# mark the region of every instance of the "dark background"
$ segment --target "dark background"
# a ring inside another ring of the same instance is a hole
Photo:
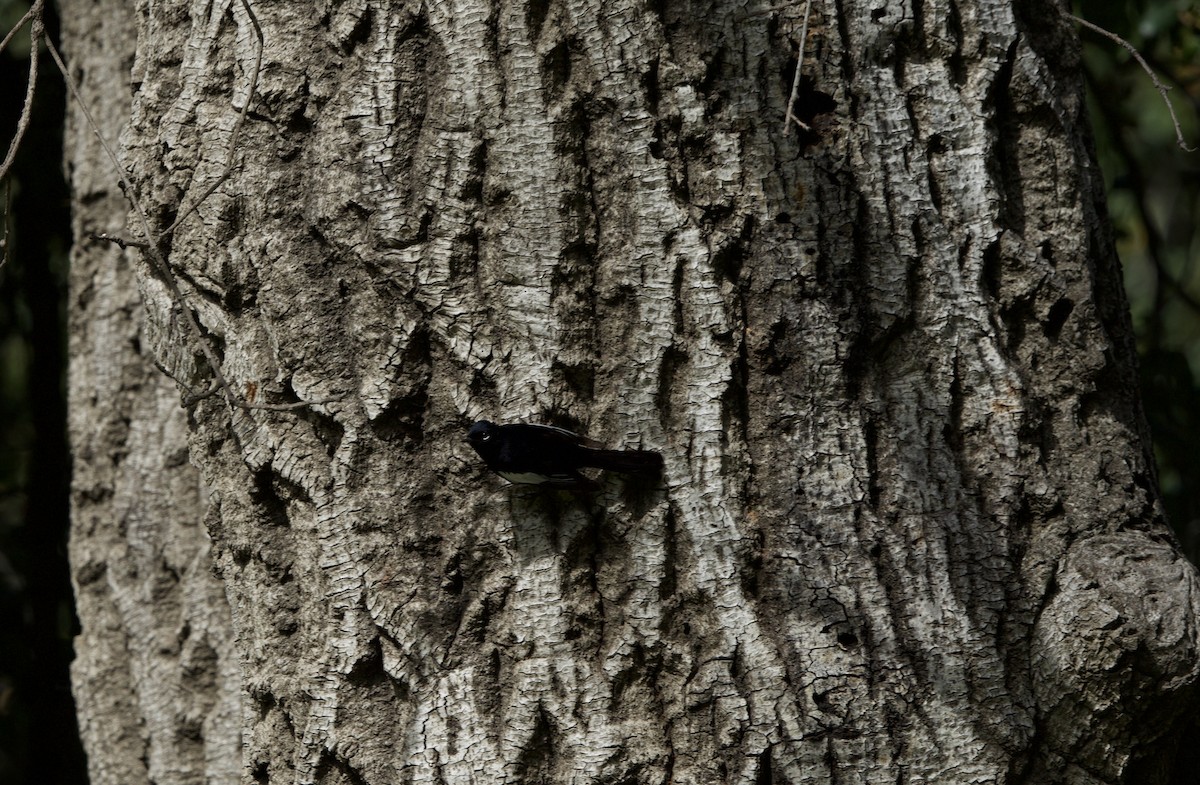
[[[65,323],[67,255],[70,243],[70,204],[61,158],[66,89],[54,62],[42,51],[32,119],[6,183],[0,181],[0,259],[4,259],[0,272],[0,784],[47,783],[85,785],[86,767],[75,720],[68,670],[73,653],[71,640],[77,630],[66,553],[69,506],[69,457],[66,439],[65,369],[66,355]],[[30,38],[27,27],[16,34],[0,57],[0,161],[8,150],[23,106],[29,67]],[[0,38],[7,34],[29,7],[26,1],[0,0]],[[45,20],[47,32],[57,40],[57,19],[50,6]]]
[[[65,324],[67,253],[70,241],[69,195],[63,175],[61,141],[66,92],[57,68],[43,50],[32,122],[8,181],[0,184],[2,263],[0,267],[0,784],[85,785],[87,769],[78,738],[68,673],[76,629],[66,552],[69,488],[65,390]],[[1200,557],[1200,240],[1200,153],[1186,153],[1177,146],[1171,119],[1152,82],[1121,46],[1087,30],[1082,32],[1091,111],[1138,340],[1145,407],[1153,431],[1162,492],[1169,516],[1192,563]],[[1193,0],[1090,1],[1077,4],[1077,13],[1133,43],[1172,90],[1171,95],[1189,144],[1200,146],[1200,2]],[[0,56],[0,144],[6,151],[23,104],[30,50],[28,31],[21,31]],[[0,38],[29,8],[27,0],[0,0]],[[48,7],[47,30],[57,38],[57,20]]]

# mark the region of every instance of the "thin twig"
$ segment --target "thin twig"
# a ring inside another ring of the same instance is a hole
[[[0,43],[0,54],[4,50],[18,31],[34,16],[36,11],[40,16],[44,2],[38,2],[33,5],[11,29]]]
[[[189,406],[221,392],[229,407],[247,410],[288,411],[344,400],[346,393],[326,398],[285,404],[253,403],[236,396],[224,375],[214,350],[206,338],[193,310],[188,304],[174,274],[155,243],[133,241],[101,233],[92,235],[93,239],[116,243],[120,248],[135,247],[146,252],[152,259],[173,300],[183,313],[188,332],[201,349],[214,376],[213,384],[205,391],[196,393],[159,363],[158,367],[184,389],[184,405]],[[247,0],[240,0],[253,26],[258,44],[246,99],[231,135],[230,152],[225,169],[215,183],[170,227],[159,235],[159,239],[168,234],[192,211],[211,194],[230,173],[238,134],[245,120],[248,108],[256,92],[264,41],[262,30]],[[118,174],[124,191],[141,223],[144,237],[152,237],[148,219],[138,200],[121,163],[100,132],[59,54],[47,37],[46,43],[71,92]]]
[[[798,53],[791,91],[785,113],[785,119],[783,133],[786,137],[790,129],[791,123],[794,122],[804,130],[809,130],[807,125],[801,121],[795,116],[793,111],[798,95],[801,79],[810,10],[812,0],[806,0]]]
[[[159,235],[160,239],[169,235],[217,189],[228,177],[232,171],[238,139],[257,88],[264,46],[264,37],[258,21],[246,0],[239,0],[247,14],[257,39],[257,45],[254,62],[250,77],[247,95],[231,132],[227,160],[223,170],[213,183],[185,210],[181,213],[171,225]]]
[[[1122,123],[1118,114],[1108,102],[1098,102],[1098,108],[1101,116],[1109,128],[1112,146],[1119,158],[1124,162],[1130,190],[1139,198],[1133,200],[1145,232],[1146,254],[1155,272],[1152,278],[1154,307],[1150,313],[1151,340],[1157,342],[1157,335],[1162,329],[1162,304],[1165,299],[1164,288],[1168,288],[1189,308],[1195,313],[1200,314],[1200,302],[1188,292],[1186,287],[1166,268],[1163,248],[1165,241],[1147,206],[1145,195],[1148,186],[1135,156],[1123,135],[1117,132]],[[1098,87],[1090,71],[1085,69],[1084,76],[1094,93]]]
[[[321,405],[341,401],[347,397],[347,392],[337,395],[311,401],[300,401],[288,404],[276,404],[254,403],[239,399],[236,405],[245,410],[282,411],[292,411],[317,405]]]
[[[231,406],[237,406],[237,401],[223,374],[216,353],[206,338],[173,273],[154,242],[149,242],[146,248],[160,277],[168,288],[173,301],[180,307],[188,331],[203,353],[218,384],[224,392],[227,403]],[[60,70],[69,89],[117,173],[124,187],[124,191],[141,223],[144,237],[148,239],[152,237],[149,222],[123,167],[118,158],[101,133],[67,68],[49,36],[43,36],[49,51]]]
[[[129,248],[136,248],[144,250],[148,250],[150,245],[144,242],[128,240],[122,237],[111,235],[102,231],[101,233],[93,233],[89,235],[90,240],[110,242],[117,245],[123,250]]]
[[[23,19],[21,25],[28,19],[30,26],[31,46],[29,74],[24,104],[18,123],[16,133],[8,149],[5,159],[0,165],[0,180],[6,176],[16,156],[19,147],[31,119],[32,104],[35,93],[38,73],[38,62],[37,47],[38,41],[43,35],[42,11],[44,6],[44,0],[37,0]],[[7,44],[10,34],[2,43]]]
[[[4,178],[4,201],[3,234],[0,238],[0,268],[4,267],[8,260],[10,248],[9,238],[10,234],[10,217],[12,213],[12,201],[11,180]]]
[[[337,402],[345,399],[349,393],[342,393],[330,397],[308,401],[302,401],[286,404],[275,404],[257,403],[249,401],[244,398],[238,398],[233,402],[234,406],[247,411],[261,410],[266,411],[292,411],[313,406]],[[198,393],[190,393],[186,395],[183,401],[185,407],[191,406],[222,391],[221,385],[214,383],[208,390]],[[160,364],[156,363],[160,370],[182,385],[167,369]]]
[[[207,339],[172,270],[155,243],[130,240],[104,233],[91,234],[92,239],[114,243],[123,249],[134,247],[146,252],[167,288],[173,301],[179,308],[190,336],[201,349],[213,375],[213,382],[207,390],[197,393],[158,362],[154,363],[184,389],[184,405],[189,406],[221,392],[228,406],[245,410],[288,411],[340,401],[346,397],[345,393],[321,399],[284,404],[253,403],[236,396],[225,377],[215,352]],[[143,236],[148,239],[154,237],[147,217],[128,178],[126,170],[101,133],[66,66],[53,43],[40,27],[40,16],[34,19],[39,36],[43,38],[72,95],[117,173],[122,188],[140,222]],[[257,46],[246,98],[231,133],[229,154],[224,169],[215,182],[166,230],[157,236],[158,240],[169,234],[214,191],[229,175],[232,169],[237,140],[256,92],[264,46],[264,37],[258,21],[247,0],[240,0],[254,30]],[[35,7],[39,9],[45,0],[39,0]]]
[[[56,48],[47,35],[45,39],[50,53],[63,76],[69,90],[78,104],[91,129],[117,172],[122,190],[133,206],[143,225],[143,229],[146,237],[150,238],[149,222],[145,215],[124,169],[118,158],[101,133],[75,83]]]
[[[739,20],[744,19],[767,15],[778,12],[792,9],[794,5],[789,3],[779,5],[771,6],[764,8],[744,11],[734,16],[734,18]]]
[[[1170,88],[1162,84],[1145,60],[1133,45],[1118,35],[1096,25],[1065,10],[1060,9],[1060,13],[1065,17],[1072,19],[1088,29],[1118,44],[1127,50],[1150,78],[1167,107],[1174,126],[1178,146],[1186,152],[1194,152],[1196,148],[1189,146],[1185,141],[1179,120],[1167,94]]]

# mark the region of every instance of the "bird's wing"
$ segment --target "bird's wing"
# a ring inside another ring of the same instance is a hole
[[[560,490],[577,490],[594,492],[599,489],[600,485],[590,478],[577,472],[573,472],[550,475],[544,475],[533,473],[518,473],[501,471],[496,473],[512,484],[536,486],[542,488],[552,488]]]
[[[561,427],[539,424],[523,424],[523,428],[534,429],[544,432],[548,435],[552,433],[560,437],[564,437],[572,444],[595,449],[603,448],[603,444],[597,441],[570,431]]]

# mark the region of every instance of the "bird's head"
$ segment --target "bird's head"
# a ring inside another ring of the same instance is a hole
[[[475,423],[469,428],[466,439],[476,451],[482,454],[494,451],[498,446],[495,442],[500,427],[489,421],[483,420]]]

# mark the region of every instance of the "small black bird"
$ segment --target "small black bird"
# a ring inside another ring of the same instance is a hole
[[[512,483],[538,485],[555,489],[594,491],[599,489],[598,483],[579,472],[584,467],[651,476],[658,475],[664,463],[661,454],[653,451],[604,449],[598,442],[557,427],[531,424],[497,425],[488,421],[478,421],[470,427],[466,439],[491,470]]]

